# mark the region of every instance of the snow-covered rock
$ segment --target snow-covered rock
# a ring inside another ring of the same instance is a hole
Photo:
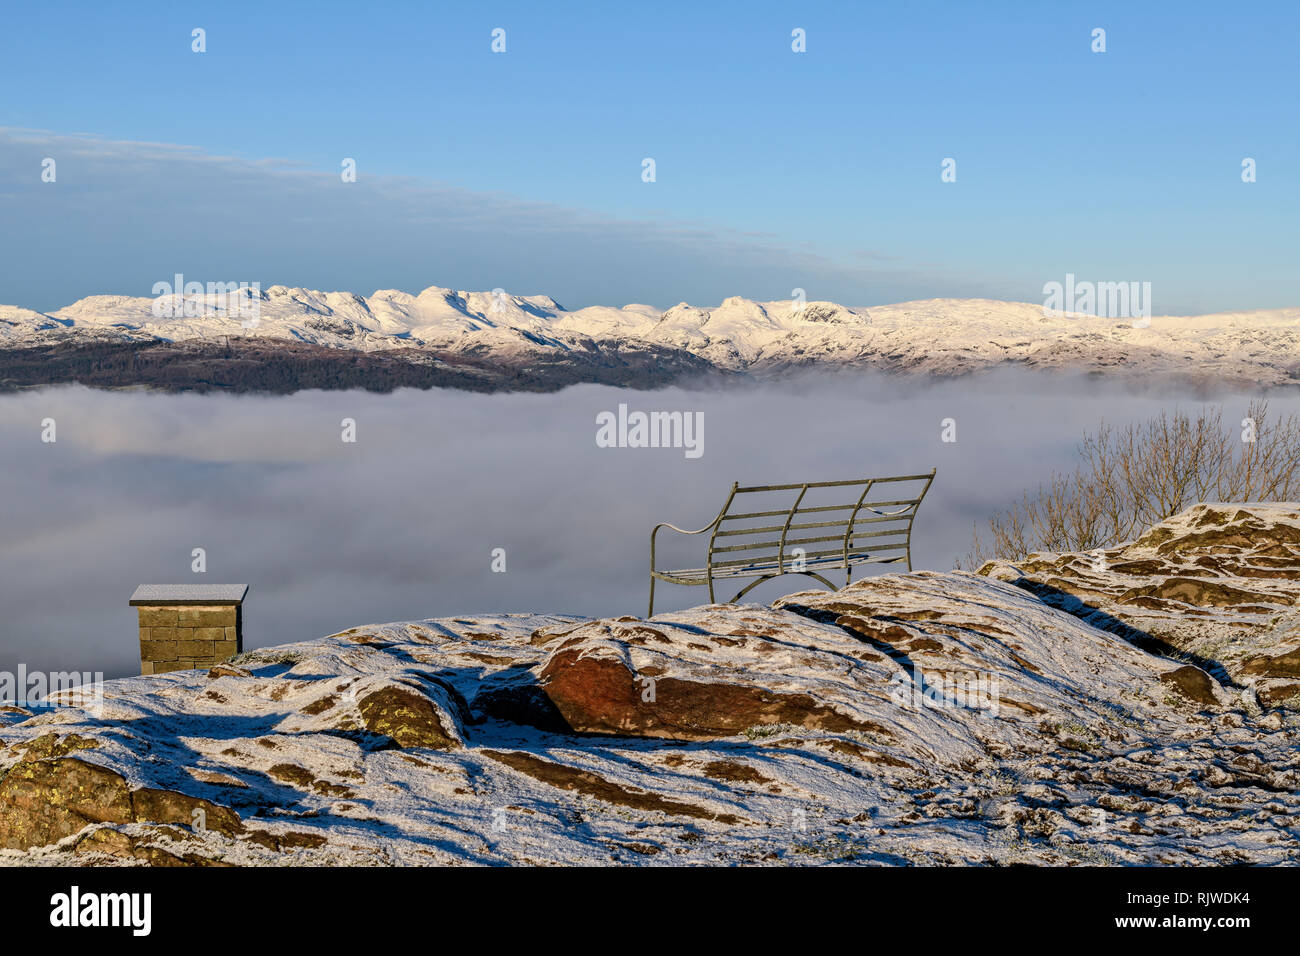
[[[804,591],[769,605],[711,605],[644,619],[493,615],[358,627],[320,640],[256,650],[215,669],[109,681],[98,714],[69,705],[35,715],[10,706],[0,714],[0,864],[591,863],[1294,863],[1300,856],[1300,755],[1296,712],[1280,692],[1243,699],[1238,680],[1292,666],[1297,635],[1291,610],[1300,587],[1300,505],[1200,505],[1103,556],[1040,555],[1018,564],[992,563],[979,574],[920,572],[867,578],[837,592]]]
[[[1141,647],[1184,655],[1189,663],[1199,665],[1249,703],[1300,705],[1300,503],[1197,505],[1153,527],[1134,542],[1085,553],[1035,554],[1020,562],[988,562],[978,573],[1013,583],[1033,593],[1046,604],[1071,612],[1098,628],[1112,631]]]

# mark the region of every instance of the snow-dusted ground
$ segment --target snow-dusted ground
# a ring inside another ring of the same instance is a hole
[[[1300,505],[1197,507],[1108,555],[1110,573],[1091,556],[1045,556],[972,574],[923,572],[866,579],[838,592],[806,591],[767,606],[710,605],[642,620],[506,615],[365,626],[319,640],[260,650],[217,669],[111,681],[99,716],[70,707],[34,717],[10,709],[0,739],[0,861],[12,863],[601,863],[687,864],[698,863],[1294,863],[1300,860],[1300,765],[1296,702],[1278,690],[1300,647],[1293,609],[1300,596]],[[1094,585],[1107,585],[1107,611],[1062,599],[1057,570],[1085,562]],[[1184,625],[1154,633],[1140,630],[1152,614]],[[1230,653],[1214,660],[1211,637]]]
[[[93,295],[48,315],[12,306],[0,306],[0,348],[92,340],[173,341],[244,336],[362,350],[416,348],[509,362],[599,351],[612,343],[694,355],[721,369],[772,372],[815,364],[951,376],[1009,363],[1137,376],[1164,376],[1271,386],[1300,382],[1300,308],[1140,319],[1045,314],[1042,305],[978,299],[937,299],[853,310],[830,302],[757,302],[734,296],[713,309],[682,303],[664,312],[643,304],[567,311],[547,295],[522,296],[431,287],[416,295],[385,289],[368,296],[273,286],[267,290],[190,298],[192,318],[155,318],[155,298]],[[186,300],[176,296],[167,302],[183,315]],[[250,325],[253,304],[259,321]]]

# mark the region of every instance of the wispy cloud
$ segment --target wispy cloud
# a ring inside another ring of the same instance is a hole
[[[0,234],[0,257],[6,264],[0,302],[48,311],[92,293],[147,294],[154,281],[176,273],[366,293],[392,287],[416,291],[435,284],[471,289],[501,288],[552,295],[569,307],[639,301],[666,307],[683,300],[709,306],[730,295],[782,299],[798,286],[810,297],[858,305],[944,295],[993,294],[987,285],[928,265],[911,267],[881,251],[838,257],[807,245],[789,246],[774,236],[736,231],[705,222],[618,218],[595,211],[404,177],[372,175],[361,165],[356,183],[343,183],[338,171],[313,169],[293,160],[222,155],[183,145],[116,140],[84,134],[0,128],[0,186],[8,222],[22,225]],[[41,182],[42,160],[56,160],[56,182]]]

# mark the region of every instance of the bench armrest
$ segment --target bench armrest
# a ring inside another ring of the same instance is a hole
[[[698,535],[711,530],[716,526],[721,515],[702,528],[695,531],[683,529],[669,523],[661,523],[654,526],[650,538],[650,564],[652,573],[656,570],[655,563],[655,549],[656,537],[659,530],[665,528],[686,535]]]
[[[668,523],[661,523],[655,526],[652,530],[652,539],[658,530],[665,527],[677,532],[688,535],[700,534],[713,528],[716,523],[716,520],[703,528],[693,531],[689,531]]]

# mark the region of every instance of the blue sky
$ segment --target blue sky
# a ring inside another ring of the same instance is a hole
[[[53,3],[10,5],[0,43],[0,263],[0,302],[49,310],[96,291],[141,295],[170,275],[359,291],[439,285],[552,294],[566,306],[788,297],[792,288],[855,306],[950,294],[1041,301],[1043,284],[1072,272],[1083,279],[1151,281],[1156,313],[1300,305],[1296,228],[1300,205],[1300,9],[1295,4],[1097,3],[322,3],[302,4]],[[357,159],[358,182],[339,181],[342,158]],[[57,182],[40,182],[41,159],[57,159]],[[1242,158],[1257,160],[1258,182],[1241,182]],[[207,53],[191,52],[192,28],[206,29]],[[957,182],[939,181],[943,158],[956,159]],[[793,28],[807,31],[807,53],[791,52]],[[494,27],[506,29],[506,53],[490,52]],[[641,182],[642,158],[655,158],[657,181]],[[1106,53],[1091,52],[1093,28],[1106,29]]]

